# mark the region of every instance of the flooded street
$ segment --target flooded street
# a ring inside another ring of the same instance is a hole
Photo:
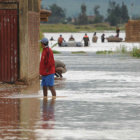
[[[88,51],[82,54],[72,54],[71,50],[67,51],[63,50],[60,54],[55,54],[55,59],[62,60],[66,64],[68,71],[63,76],[63,80],[55,80],[56,89],[58,98],[54,99],[51,99],[50,91],[48,100],[43,100],[43,94],[42,89],[39,91],[35,90],[34,87],[30,88],[28,95],[25,91],[11,91],[14,93],[5,97],[0,97],[0,140],[139,140],[140,138],[140,88],[140,60],[127,55],[117,54],[104,55],[102,54],[98,55],[93,51]]]

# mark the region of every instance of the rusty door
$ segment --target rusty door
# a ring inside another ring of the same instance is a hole
[[[0,81],[5,82],[15,82],[18,78],[19,75],[18,74],[18,54],[18,10],[16,9],[0,9]]]

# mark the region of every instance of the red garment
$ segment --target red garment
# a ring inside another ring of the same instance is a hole
[[[40,69],[39,69],[40,71],[40,75],[46,76],[50,74],[54,74],[55,72],[55,63],[53,53],[51,49],[52,48],[47,47],[43,49],[40,63]]]
[[[64,37],[59,37],[58,42],[58,43],[62,43],[64,39],[62,38]]]

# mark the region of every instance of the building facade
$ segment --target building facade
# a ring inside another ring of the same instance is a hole
[[[3,82],[8,82],[12,83],[16,81],[21,80],[27,83],[29,83],[34,79],[39,79],[39,67],[40,53],[39,42],[40,14],[40,0],[4,0],[6,1],[0,0],[0,53],[0,81]]]
[[[126,35],[126,41],[129,42],[140,42],[140,20],[129,20],[125,27]]]

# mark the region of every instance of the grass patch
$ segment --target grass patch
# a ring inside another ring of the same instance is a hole
[[[61,52],[54,50],[52,50],[54,54],[60,54]]]
[[[114,51],[110,50],[98,51],[97,50],[96,54],[130,54],[129,50],[128,52],[125,46],[120,46],[120,48],[118,48]]]
[[[131,55],[134,57],[140,58],[140,49],[139,49],[135,47],[136,48],[133,48],[132,52],[131,50]]]
[[[123,46],[120,46],[120,48],[117,48],[115,52],[117,53],[121,53],[124,54],[129,53],[129,50],[128,52],[126,48],[123,44]]]
[[[122,47],[118,48],[114,51],[106,51],[108,50],[101,51],[97,51],[96,54],[127,54],[133,57],[135,57],[140,58],[140,48],[135,47],[131,50],[133,51],[128,51],[126,48],[126,46],[120,46]]]
[[[81,25],[65,24],[40,24],[40,28],[41,32],[58,32],[56,33],[65,32],[93,32],[97,31],[110,30],[114,30],[115,32],[116,28],[115,26],[111,26],[107,23],[97,23],[99,24],[95,24]],[[124,30],[124,25],[121,25],[120,29],[123,30]]]
[[[53,48],[59,44],[57,43],[55,43],[55,44],[50,47]]]
[[[70,52],[73,54],[85,54],[87,52],[82,51],[79,51],[75,52]]]
[[[113,51],[109,51],[105,50],[103,51],[97,51],[96,54],[110,54],[115,53]]]

